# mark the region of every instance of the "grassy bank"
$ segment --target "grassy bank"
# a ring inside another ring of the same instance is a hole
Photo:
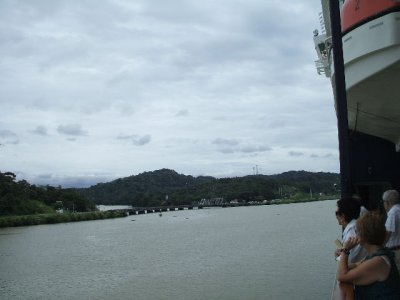
[[[85,221],[93,220],[114,218],[121,217],[126,217],[126,213],[119,211],[96,211],[92,212],[70,213],[34,214],[36,215],[7,216],[0,217],[0,228],[9,227],[24,226],[46,224],[50,224],[70,222]]]

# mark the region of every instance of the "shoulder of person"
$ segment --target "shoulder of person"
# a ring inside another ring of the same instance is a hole
[[[389,260],[388,256],[384,255],[378,255],[366,260],[365,260],[359,265],[366,269],[371,269],[376,270],[376,268],[386,267],[390,267],[389,266],[387,263],[388,259]]]
[[[365,261],[365,270],[368,270],[372,272],[376,272],[377,271],[383,275],[387,272],[389,272],[391,267],[390,260],[388,256],[386,255],[377,255],[368,260]],[[380,280],[386,279],[381,277]]]
[[[338,280],[341,281],[349,282],[360,285],[367,285],[377,281],[382,281],[386,279],[390,271],[390,268],[384,260],[379,256],[375,256],[371,258],[363,261],[356,265],[356,267],[352,269],[345,275],[338,276]]]
[[[346,228],[346,232],[348,236],[352,236],[353,237],[357,236],[356,229],[356,220],[352,220],[347,226]]]
[[[397,205],[392,206],[390,210],[387,213],[387,217],[390,218],[397,218],[400,214],[400,204],[395,204]]]

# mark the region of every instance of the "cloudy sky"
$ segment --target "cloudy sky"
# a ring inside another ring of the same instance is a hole
[[[300,0],[285,4],[279,0],[101,0],[0,0],[0,172],[11,171],[32,183],[68,186],[84,186],[167,167],[185,175],[209,175],[217,177],[241,176],[255,173],[273,174],[294,170],[339,172],[337,132],[330,80],[317,74],[314,65],[316,56],[312,39],[312,30],[320,28],[318,14],[321,9],[319,0]]]

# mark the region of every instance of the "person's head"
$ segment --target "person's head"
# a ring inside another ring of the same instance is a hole
[[[386,233],[385,223],[384,219],[382,215],[375,212],[371,213],[367,213],[358,219],[356,225],[357,233],[361,244],[367,244],[381,246],[385,243]]]
[[[393,205],[400,203],[400,201],[399,192],[396,190],[388,190],[384,192],[382,196],[383,204],[384,207],[387,212]]]
[[[351,221],[351,220],[356,219],[359,217],[360,213],[360,203],[358,200],[351,198],[343,198],[337,201],[337,205],[336,216],[340,225],[345,225]]]

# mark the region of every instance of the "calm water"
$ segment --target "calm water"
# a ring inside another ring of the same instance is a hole
[[[333,258],[334,240],[339,236],[339,229],[334,219],[335,200],[312,203],[251,207],[208,209],[189,211],[165,212],[161,218],[156,214],[133,216],[121,219],[106,220],[4,229],[0,229],[0,299],[204,299],[329,299],[335,271],[335,262]]]

